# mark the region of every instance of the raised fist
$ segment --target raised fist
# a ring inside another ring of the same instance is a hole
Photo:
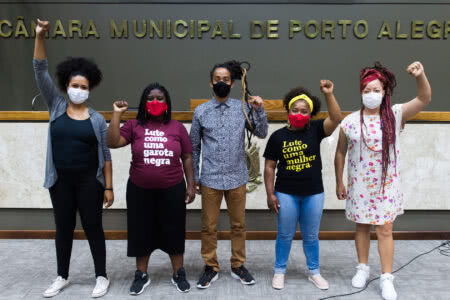
[[[125,101],[115,101],[113,104],[113,108],[114,112],[124,113],[128,108],[128,103]]]
[[[320,88],[322,93],[325,94],[329,94],[333,93],[334,85],[332,81],[328,80],[320,80]]]
[[[411,75],[415,77],[417,77],[423,74],[424,73],[424,69],[423,65],[419,62],[414,62],[407,67],[407,72]]]
[[[36,31],[36,35],[40,37],[42,37],[44,36],[46,32],[48,32],[50,26],[48,21],[42,21],[39,19],[37,19]]]

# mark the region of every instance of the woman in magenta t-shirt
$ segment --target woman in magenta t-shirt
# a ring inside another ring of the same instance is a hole
[[[158,83],[152,83],[143,90],[136,120],[129,120],[120,129],[120,121],[122,114],[128,109],[128,103],[124,101],[117,101],[113,103],[114,113],[108,131],[107,141],[110,148],[119,148],[131,144],[132,158],[126,194],[127,208],[128,242],[128,256],[136,258],[137,269],[135,273],[135,278],[130,288],[130,294],[135,295],[142,293],[150,283],[147,272],[150,255],[154,250],[159,249],[169,254],[174,271],[172,282],[180,292],[188,292],[190,288],[183,266],[183,258],[185,247],[185,233],[186,205],[192,202],[195,197],[193,165],[192,160],[192,146],[187,131],[182,123],[171,119],[171,103],[168,91]]]

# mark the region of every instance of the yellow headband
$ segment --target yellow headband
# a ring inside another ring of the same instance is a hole
[[[292,104],[298,100],[304,100],[308,103],[310,107],[310,110],[312,113],[313,109],[313,103],[311,99],[305,94],[301,94],[291,99],[288,105],[289,111],[291,108]]]

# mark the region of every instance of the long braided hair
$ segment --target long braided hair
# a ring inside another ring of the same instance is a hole
[[[382,169],[381,188],[384,195],[384,188],[389,164],[391,160],[390,155],[391,144],[393,147],[394,159],[397,160],[396,149],[395,142],[396,144],[396,128],[395,117],[391,107],[391,97],[396,86],[396,82],[395,75],[385,67],[384,67],[377,61],[373,67],[367,67],[361,70],[360,77],[360,91],[361,93],[369,82],[378,79],[383,85],[385,92],[380,108],[380,115],[382,135],[382,150],[377,152],[382,152]],[[362,143],[364,143],[367,148],[372,151],[377,151],[369,148],[366,143],[362,125],[367,129],[366,125],[364,123],[363,112],[364,106],[362,105],[360,112],[361,136]]]

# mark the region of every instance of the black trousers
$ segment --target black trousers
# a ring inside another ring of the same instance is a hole
[[[58,275],[64,278],[68,278],[71,253],[73,241],[73,234],[76,223],[76,211],[78,210],[80,215],[82,226],[87,237],[94,262],[96,276],[106,276],[106,253],[105,240],[102,222],[102,211],[104,190],[101,184],[96,178],[96,170],[86,172],[58,172],[58,180],[50,189],[51,200],[53,205],[56,228],[56,237],[55,242],[56,246],[57,266]]]

